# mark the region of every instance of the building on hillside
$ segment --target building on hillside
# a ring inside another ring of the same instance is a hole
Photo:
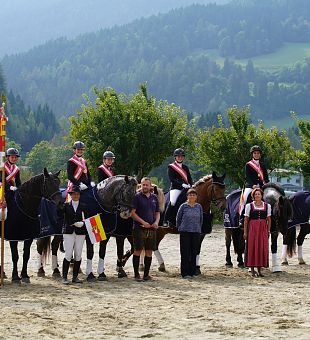
[[[298,171],[289,170],[285,169],[275,169],[269,174],[270,182],[271,182],[280,184],[286,192],[295,192],[299,191],[304,190],[304,178],[302,173]]]

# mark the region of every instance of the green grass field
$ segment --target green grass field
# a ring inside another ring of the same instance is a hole
[[[310,56],[310,43],[286,43],[283,47],[279,49],[276,52],[256,57],[250,59],[253,61],[254,66],[268,71],[273,71],[278,69],[282,67],[289,66]],[[202,53],[204,53],[212,60],[216,62],[221,65],[225,64],[224,63],[224,58],[220,57],[217,50],[206,50]],[[243,66],[247,65],[248,59],[230,59]]]

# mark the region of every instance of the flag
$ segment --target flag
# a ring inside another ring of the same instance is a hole
[[[243,188],[240,196],[239,209],[239,214],[240,216],[244,207],[244,188]]]
[[[96,215],[84,220],[89,237],[92,243],[93,244],[107,239],[106,234],[103,227],[101,219],[100,214]]]

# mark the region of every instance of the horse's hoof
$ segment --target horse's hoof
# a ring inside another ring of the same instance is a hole
[[[139,266],[139,271],[144,271],[144,266],[145,265],[141,264]]]
[[[21,281],[24,283],[28,283],[26,284],[30,283],[30,278],[28,275],[23,277],[22,276]]]
[[[238,263],[238,267],[242,269],[246,268],[245,267],[244,263]]]
[[[163,263],[161,263],[158,268],[159,271],[161,272],[165,272],[166,271],[165,264]]]
[[[195,276],[197,276],[201,275],[201,273],[200,266],[196,266],[195,272]]]
[[[127,277],[127,276],[126,272],[122,269],[119,269],[118,272],[118,278],[123,278]]]
[[[286,260],[285,260],[281,262],[281,265],[285,266],[289,265],[288,261]]]
[[[12,277],[12,280],[11,280],[13,284],[20,284],[21,282],[21,278],[18,276]]]
[[[233,263],[231,262],[227,262],[226,261],[225,266],[230,268],[233,267]]]
[[[305,265],[306,263],[302,258],[300,259],[298,259],[299,265]]]
[[[37,273],[37,276],[40,277],[45,277],[45,272],[43,268],[44,267],[40,267]]]
[[[61,276],[61,274],[58,268],[56,268],[53,270],[52,277],[55,278],[60,278]]]
[[[282,271],[280,266],[274,266],[276,267],[272,267],[272,273],[281,273]]]

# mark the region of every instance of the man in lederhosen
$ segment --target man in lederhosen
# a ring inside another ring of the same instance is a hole
[[[175,209],[175,205],[180,194],[183,189],[187,189],[191,187],[193,183],[191,175],[189,169],[183,162],[185,158],[185,153],[182,148],[178,148],[174,150],[174,154],[175,162],[168,165],[168,173],[169,179],[171,183],[170,188],[170,202],[166,210],[164,220],[164,225],[168,225],[170,221],[175,221],[176,212]]]
[[[81,190],[84,190],[91,185],[91,176],[88,169],[87,163],[83,156],[85,149],[85,144],[80,141],[76,141],[73,145],[74,156],[68,160],[67,165],[67,174],[68,180],[67,193],[72,189],[73,185],[79,186]]]
[[[103,160],[102,164],[98,167],[97,171],[98,183],[110,177],[114,176],[113,170],[111,168],[112,164],[114,163],[115,157],[114,153],[110,151],[105,151],[103,154]],[[94,247],[87,234],[86,238],[87,252],[87,260],[86,273],[88,282],[92,282],[97,279],[93,273],[92,261],[94,254]],[[104,264],[104,258],[105,256],[107,243],[110,237],[111,236],[107,235],[107,239],[100,242],[99,247],[98,275],[98,281],[105,281],[107,278],[104,272],[105,269]]]
[[[257,144],[251,147],[250,151],[252,159],[246,163],[245,170],[245,187],[243,197],[240,202],[239,209],[240,221],[240,225],[243,224],[243,218],[244,208],[247,202],[248,197],[251,193],[253,189],[257,187],[262,188],[264,184],[268,183],[269,179],[266,167],[265,166],[260,159],[262,155],[262,150]]]

